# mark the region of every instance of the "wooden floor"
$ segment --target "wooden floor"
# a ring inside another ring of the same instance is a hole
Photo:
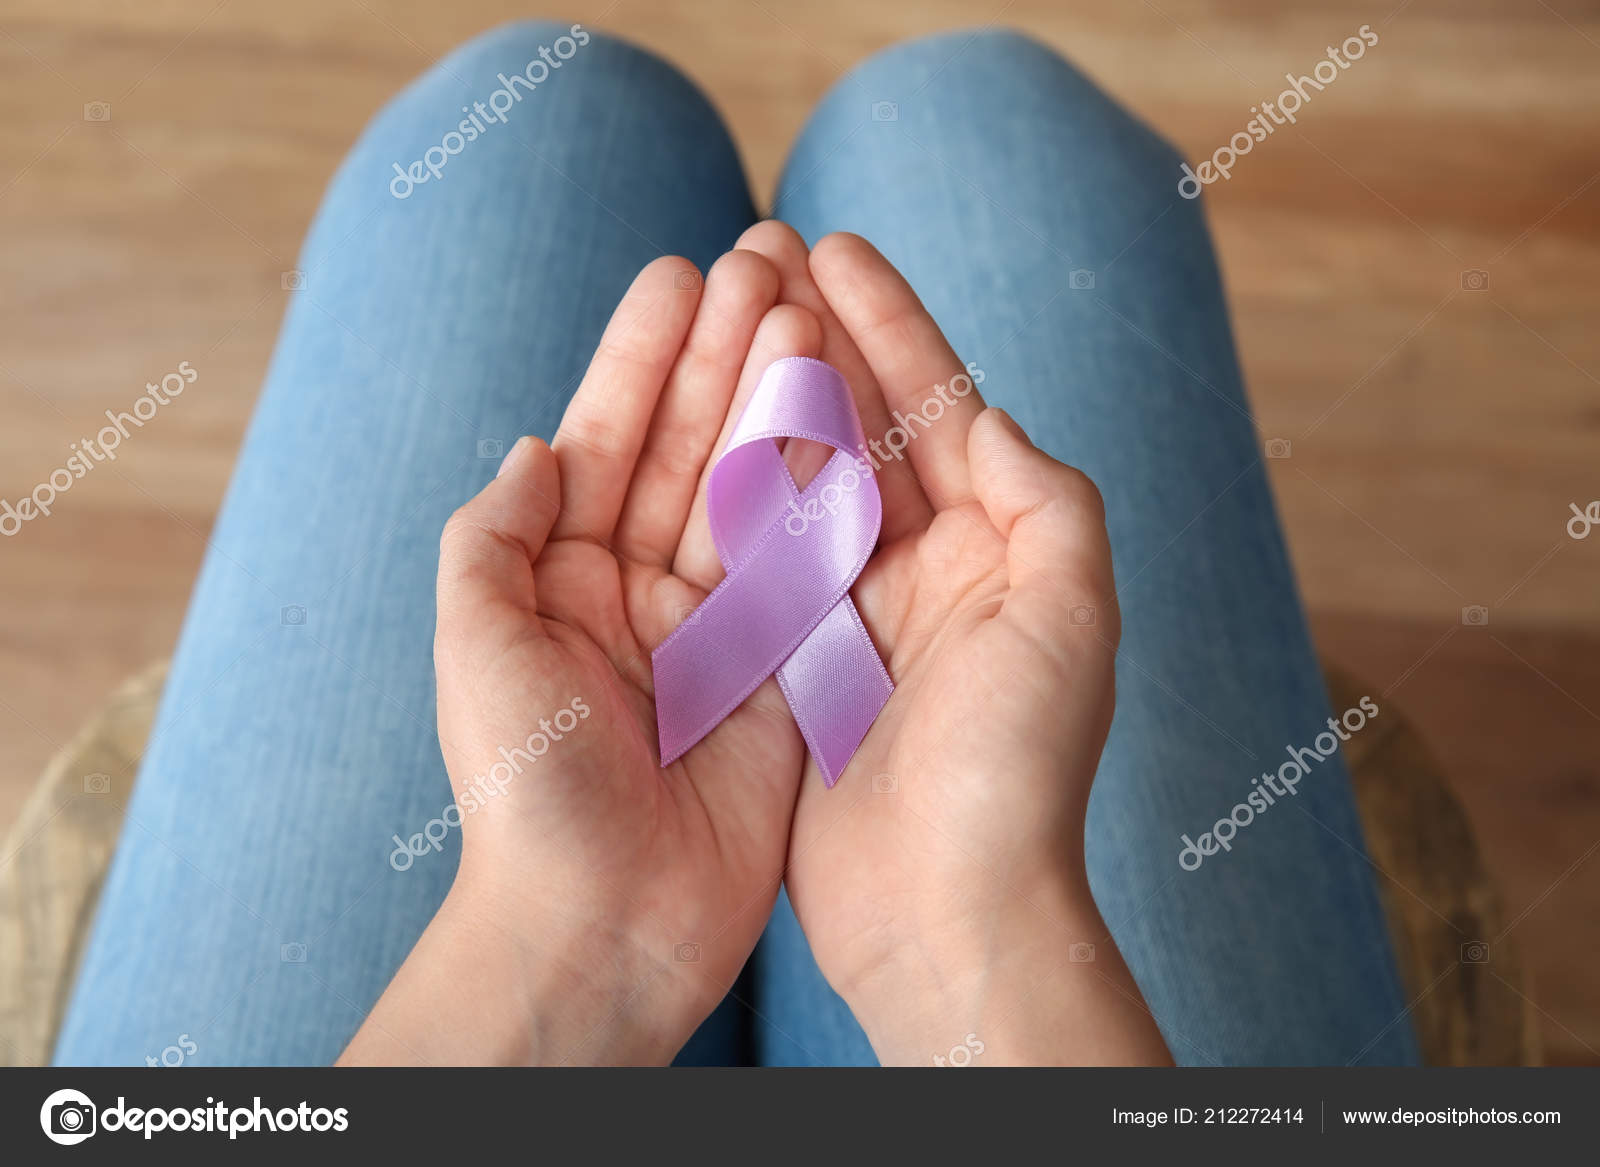
[[[1534,997],[1552,1061],[1600,1061],[1600,536],[1578,542],[1564,530],[1572,512],[1600,495],[1600,10],[1579,0],[1386,0],[1385,4],[1248,0],[1014,0],[1010,4],[572,0],[559,15],[627,33],[697,76],[730,120],[763,195],[807,109],[842,68],[903,35],[1000,18],[1057,46],[1198,161],[1241,127],[1252,107],[1367,22],[1381,43],[1208,195],[1263,436],[1289,440],[1291,457],[1270,463],[1320,647],[1411,713],[1451,770],[1535,967]],[[496,0],[149,0],[7,0],[0,30],[0,497],[16,499],[66,458],[68,444],[181,360],[206,361],[208,383],[62,500],[57,513],[0,542],[0,826],[9,821],[43,762],[119,680],[170,649],[286,301],[282,283],[323,185],[364,121],[396,88],[461,39],[529,10]],[[87,103],[109,103],[110,120],[85,120]],[[1469,605],[1487,607],[1487,625],[1462,623]]]

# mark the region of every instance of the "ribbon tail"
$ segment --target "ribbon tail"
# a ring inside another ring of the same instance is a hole
[[[834,785],[893,692],[893,685],[848,595],[823,620],[777,671],[777,678],[827,788]]]

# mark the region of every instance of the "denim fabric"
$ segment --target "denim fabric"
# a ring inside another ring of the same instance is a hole
[[[431,647],[437,535],[450,511],[485,485],[518,434],[551,435],[622,290],[650,258],[675,251],[705,268],[757,218],[735,148],[716,113],[690,82],[653,56],[597,32],[558,66],[517,79],[503,117],[466,142],[458,124],[571,26],[521,23],[483,35],[441,61],[379,113],[337,173],[305,245],[296,291],[196,591],[56,1053],[62,1064],[138,1063],[189,1035],[192,1064],[302,1064],[331,1062],[352,1035],[441,901],[458,861],[456,832],[400,870],[393,837],[419,832],[451,799],[434,731]],[[1179,198],[1174,152],[1054,53],[1014,33],[987,31],[930,37],[877,54],[836,85],[799,136],[775,208],[811,242],[833,229],[864,233],[907,275],[962,356],[983,371],[985,398],[1010,410],[1043,448],[1089,472],[1106,497],[1124,625],[1116,717],[1089,808],[1088,863],[1096,899],[1180,1063],[1406,1063],[1417,1058],[1343,763],[1334,755],[1194,872],[1179,867],[1180,836],[1209,832],[1291,748],[1311,747],[1329,715],[1237,369],[1222,292],[1199,204]],[[683,1052],[684,1063],[870,1064],[873,1055],[853,1017],[819,975],[785,897],[739,986]]]

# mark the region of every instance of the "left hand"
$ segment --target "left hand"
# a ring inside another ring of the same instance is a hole
[[[737,250],[715,264],[703,284],[686,260],[666,256],[644,268],[620,304],[550,446],[526,437],[509,453],[498,477],[451,518],[441,539],[435,650],[440,741],[462,815],[463,851],[457,880],[443,909],[346,1057],[351,1060],[425,1057],[451,1060],[665,1062],[730,989],[770,914],[783,872],[804,743],[772,678],[691,751],[664,771],[658,761],[650,652],[705,596],[722,571],[677,569],[682,544],[710,539],[690,513],[703,506],[706,472],[738,389],[747,394],[772,359],[816,350],[820,328],[806,311],[776,304],[779,280],[768,260]],[[509,1003],[489,1028],[474,1018],[421,1022],[456,959],[479,985],[497,969]],[[507,761],[518,748],[539,754],[512,777]],[[564,709],[564,734],[554,741],[549,730]]]

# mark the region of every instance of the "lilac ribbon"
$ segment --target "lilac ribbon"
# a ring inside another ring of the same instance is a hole
[[[764,373],[711,474],[707,490],[708,524],[727,577],[652,655],[661,762],[668,766],[704,737],[774,672],[827,786],[834,785],[894,688],[848,594],[875,547],[883,509],[871,466],[859,454],[866,442],[847,382],[833,367],[815,359],[795,357],[775,361]],[[794,482],[777,443],[781,438],[803,438],[833,447],[836,451],[803,492]]]

